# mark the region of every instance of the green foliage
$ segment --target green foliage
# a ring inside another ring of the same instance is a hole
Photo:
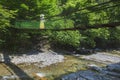
[[[116,28],[111,28],[113,29],[109,29],[110,33],[110,35],[108,39],[109,46],[110,48],[114,47],[116,47],[114,48],[119,47],[120,43],[120,30]]]
[[[103,2],[106,2],[103,0],[10,0],[12,1],[6,0],[0,0],[0,45],[4,45],[3,44],[11,46],[12,45],[14,45],[14,48],[18,48],[16,46],[20,45],[23,46],[23,44],[29,44],[30,40],[29,39],[34,35],[46,36],[47,35],[52,43],[58,43],[66,45],[70,45],[75,47],[82,46],[80,47],[84,46],[89,48],[92,47],[100,46],[102,44],[103,46],[107,45],[111,43],[112,44],[118,45],[118,44],[120,41],[120,30],[116,28],[114,29],[103,28],[101,29],[93,29],[85,31],[63,31],[57,32],[53,31],[42,31],[38,33],[34,32],[34,31],[29,33],[33,35],[28,35],[30,34],[26,33],[17,32],[10,30],[8,30],[7,27],[12,26],[14,26],[10,23],[14,23],[14,20],[39,20],[40,14],[45,14],[46,22],[50,22],[45,25],[48,28],[60,29],[67,28],[78,27],[82,27],[82,25],[87,25],[102,24],[112,22],[116,22],[120,21],[120,16],[119,12],[120,12],[119,0],[115,1],[111,1],[109,4],[101,5],[103,6],[91,7],[88,6],[94,6]],[[113,5],[117,5],[119,6],[105,9],[104,8],[111,6],[115,6]],[[55,16],[56,17],[51,17],[51,16]],[[105,1],[109,1],[111,0],[107,0]]]
[[[79,31],[67,31],[65,32],[54,32],[52,35],[52,39],[57,43],[61,43],[63,45],[70,45],[74,47],[78,47],[80,44],[80,37],[81,37],[79,33]]]
[[[21,7],[22,8],[26,10],[29,10],[29,7],[25,4],[22,4],[20,5]]]
[[[55,44],[59,43],[63,45],[69,45],[74,47],[78,47],[80,45],[80,41],[81,33],[80,35],[79,31],[57,31],[59,32],[55,31],[51,32],[53,31],[44,31],[46,32],[42,32],[41,35],[44,35],[49,36],[50,41]],[[73,21],[68,19],[64,20],[63,18],[54,18],[58,20],[54,21],[54,19],[50,21],[52,23],[49,23],[49,26],[51,26],[47,28],[49,28],[52,29],[50,28],[55,29],[59,29],[70,28],[74,27],[74,22]]]
[[[90,36],[94,39],[96,37],[103,38],[104,39],[108,39],[110,34],[108,29],[106,28],[100,28],[98,29],[93,29],[89,30],[90,34]],[[88,32],[88,34],[89,34],[89,33]]]
[[[82,34],[83,39],[81,39],[82,46],[89,48],[92,47],[92,48],[96,46],[96,44],[98,44],[100,42],[102,41],[100,40],[104,40],[104,41],[109,39],[110,35],[109,29],[105,28],[101,28],[97,29],[94,29],[88,30],[82,33],[83,35]],[[105,43],[103,42],[102,42],[103,45]],[[99,46],[100,46],[101,45],[99,45]],[[99,41],[99,42],[98,42],[98,41]],[[101,43],[100,43],[100,44],[101,44]]]
[[[15,12],[17,11],[15,11],[4,9],[2,5],[0,5],[0,48],[6,41],[5,42],[6,38],[6,37],[9,32],[8,31],[6,28],[10,26],[10,21],[13,17],[14,19]]]
[[[15,11],[4,9],[2,5],[0,5],[0,28],[4,28],[10,26],[10,22],[11,18],[15,18],[14,17],[13,15],[15,14]]]

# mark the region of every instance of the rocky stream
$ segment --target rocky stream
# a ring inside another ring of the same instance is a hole
[[[19,54],[14,54],[10,55],[3,53],[0,54],[0,80],[39,80],[120,80],[120,51],[118,50],[113,50],[109,52],[107,51],[101,52],[97,52],[93,54],[86,55],[74,54],[68,54],[71,52],[56,52],[51,50],[43,52],[34,51],[34,50],[25,54],[17,55]]]

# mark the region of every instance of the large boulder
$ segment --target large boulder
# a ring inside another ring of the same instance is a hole
[[[111,71],[120,72],[120,62],[118,63],[107,65],[107,69]]]
[[[111,76],[104,74],[95,72],[88,70],[84,71],[81,71],[74,73],[69,74],[62,77],[61,80],[119,80],[119,78]]]
[[[120,69],[120,63],[116,63],[118,64],[113,64],[106,66],[108,67],[102,68],[94,64],[88,66],[88,68],[91,70],[80,71],[66,75],[61,78],[61,80],[120,80],[120,73],[119,75],[120,72],[113,72],[115,71],[113,70],[118,70],[119,71]]]
[[[110,69],[107,68],[102,68],[98,66],[93,64],[94,65],[89,65],[88,68],[92,70],[96,71],[102,74],[109,75],[116,77],[119,77],[120,79],[120,73],[119,75],[120,72],[115,72],[111,70],[109,70],[114,68],[110,67],[109,66]]]

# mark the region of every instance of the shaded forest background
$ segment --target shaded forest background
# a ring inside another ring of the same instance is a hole
[[[78,27],[82,27],[82,25],[86,25],[103,24],[113,22],[120,22],[120,1],[118,0],[0,0],[0,47],[1,49],[5,49],[15,51],[21,48],[25,48],[26,49],[30,48],[39,41],[41,41],[42,37],[47,36],[48,38],[47,39],[50,44],[53,45],[60,47],[79,48],[77,47],[94,48],[119,48],[120,46],[120,29],[119,27],[109,28],[103,28],[93,29],[70,31],[50,31],[52,30],[43,31],[35,32],[37,31],[25,32],[21,32],[12,30],[11,27],[12,27],[16,26],[14,25],[15,21],[22,20],[39,20],[39,16],[40,14],[44,14],[46,19],[46,21],[52,20],[52,21],[49,27],[58,28],[56,29],[67,28]],[[100,3],[105,3],[103,4]],[[97,6],[94,5],[99,5]]]

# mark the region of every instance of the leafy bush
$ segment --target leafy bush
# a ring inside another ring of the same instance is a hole
[[[60,43],[63,45],[67,45],[65,46],[70,45],[74,47],[78,47],[80,44],[80,36],[81,38],[79,31],[64,31],[66,32],[62,31],[64,32],[60,31],[62,32],[54,32],[52,35],[53,42]]]
[[[14,19],[15,12],[17,11],[15,11],[4,9],[2,5],[0,5],[0,47],[1,47],[5,44],[7,35],[9,34],[9,32],[6,28],[10,26],[10,21],[13,17]]]

